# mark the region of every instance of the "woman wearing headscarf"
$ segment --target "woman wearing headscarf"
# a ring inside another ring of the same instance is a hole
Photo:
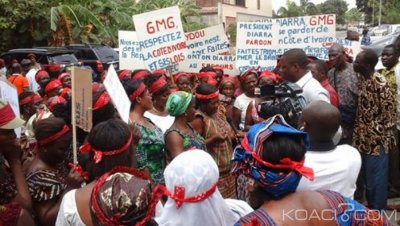
[[[161,216],[155,219],[160,226],[182,226],[186,225],[195,226],[231,226],[242,216],[252,211],[248,204],[244,202],[236,200],[225,201],[221,195],[217,186],[219,179],[218,167],[213,159],[209,154],[202,150],[192,150],[180,154],[168,165],[164,173],[166,183],[166,187],[160,186],[155,189],[155,193],[159,193],[168,196],[168,199],[164,206]]]
[[[79,187],[83,181],[79,174],[73,170],[68,172],[66,160],[70,152],[70,147],[72,140],[72,134],[69,128],[62,119],[51,117],[38,122],[35,127],[35,137],[38,143],[38,147],[37,154],[30,165],[26,172],[26,178],[31,196],[32,196],[34,211],[38,225],[54,225],[62,198],[67,191]]]
[[[169,162],[179,154],[190,149],[200,149],[205,150],[204,138],[199,135],[193,128],[189,123],[194,119],[195,111],[195,100],[192,94],[182,91],[177,91],[169,96],[166,106],[166,110],[170,115],[175,117],[175,120],[171,127],[166,131],[165,136],[165,140],[167,161]]]
[[[121,167],[117,167],[110,172],[106,173],[97,180],[90,197],[90,212],[93,224],[95,226],[123,225],[130,226],[157,226],[157,223],[153,219],[157,200],[152,199],[151,180],[142,172],[133,168]]]
[[[156,183],[161,183],[164,181],[163,177],[163,173],[165,166],[164,139],[162,130],[149,119],[143,116],[145,112],[153,108],[153,103],[149,92],[144,83],[140,81],[129,80],[124,83],[125,90],[131,102],[130,113],[129,120],[130,118],[130,123],[139,134],[137,148],[136,159],[138,168],[145,171],[150,175],[153,182]]]
[[[22,168],[21,160],[20,158],[21,150],[16,141],[16,136],[14,129],[21,127],[25,122],[14,114],[10,104],[0,99],[0,161],[0,211],[0,225],[14,226],[18,225],[25,226],[33,226],[34,223],[29,212],[32,210],[32,202]]]
[[[46,85],[50,82],[50,76],[47,71],[43,70],[39,70],[35,75],[35,81],[39,84],[40,88],[38,91],[38,92],[42,98],[43,97],[45,96],[45,89]]]
[[[230,161],[233,153],[232,140],[236,138],[236,135],[234,131],[227,121],[225,115],[218,112],[219,92],[217,88],[205,83],[198,85],[196,92],[196,103],[198,110],[195,115],[195,119],[192,124],[199,134],[204,137],[208,153],[212,155],[218,166],[220,174],[220,181],[218,186],[224,198],[236,198],[236,191],[235,178],[230,173]]]
[[[256,226],[273,225],[298,225],[300,217],[302,225],[390,225],[385,218],[376,211],[371,211],[357,202],[332,191],[296,191],[302,175],[312,181],[314,177],[313,170],[304,166],[304,158],[308,143],[307,134],[288,125],[281,116],[275,116],[262,123],[256,124],[251,127],[240,147],[235,150],[233,173],[243,173],[256,182],[250,187],[251,193],[250,205],[258,209],[238,221],[235,225],[252,225]],[[299,209],[302,213],[301,216],[297,215]]]
[[[180,72],[174,75],[173,76],[174,83],[175,83],[179,91],[183,91],[191,93],[192,91],[191,83],[191,79],[189,75],[190,74],[188,74],[184,72]]]
[[[147,86],[150,94],[151,94],[153,103],[153,108],[145,112],[144,116],[150,119],[152,122],[157,123],[157,126],[165,133],[168,128],[172,125],[174,121],[174,117],[168,114],[165,109],[167,100],[171,93],[170,86],[162,75],[158,74],[152,74],[147,76],[144,80],[145,85]]]
[[[244,128],[246,112],[248,105],[253,99],[255,96],[254,92],[258,81],[258,74],[257,70],[253,69],[248,69],[250,70],[245,71],[239,78],[241,89],[243,93],[237,97],[234,103],[233,119],[235,123],[235,124],[239,129],[244,130]]]
[[[248,105],[247,110],[246,108],[245,125],[244,130],[246,131],[254,124],[265,120],[265,119],[259,116],[259,111],[256,107],[261,103],[270,100],[270,98],[258,95],[254,97],[254,98]],[[258,81],[258,87],[261,87],[265,85],[277,85],[281,82],[280,76],[270,71],[263,71],[260,75]]]
[[[90,206],[91,193],[97,195],[100,193],[92,191],[102,175],[110,171],[114,168],[120,166],[131,167],[135,167],[135,158],[134,139],[129,127],[126,123],[119,119],[110,119],[95,126],[88,135],[87,143],[80,147],[80,151],[87,155],[88,160],[84,167],[87,172],[79,170],[86,180],[87,185],[81,188],[72,190],[65,194],[61,204],[56,223],[57,226],[77,225],[94,225],[96,222],[91,219]],[[117,185],[114,189],[118,189]],[[79,168],[77,165],[75,168]]]
[[[234,94],[236,89],[236,85],[237,79],[234,77],[225,77],[221,82],[219,86],[220,97],[219,98],[220,102],[223,107],[223,111],[227,118],[233,119],[233,105],[235,101],[235,97]]]

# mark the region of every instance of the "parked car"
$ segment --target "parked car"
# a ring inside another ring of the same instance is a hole
[[[28,48],[12,49],[0,55],[0,58],[4,59],[5,63],[7,67],[11,65],[12,60],[16,59],[19,62],[24,59],[28,59],[28,54],[34,53],[36,57],[36,61],[44,68],[48,65],[52,64],[59,64],[63,68],[67,66],[76,66],[80,65],[78,60],[73,53],[73,51],[64,48],[54,47],[39,47],[37,48]]]
[[[117,71],[119,67],[119,55],[114,49],[109,46],[101,44],[72,44],[64,47],[73,51],[78,60],[81,61],[83,65],[89,66],[98,74],[102,73],[105,69],[106,71],[111,64]]]

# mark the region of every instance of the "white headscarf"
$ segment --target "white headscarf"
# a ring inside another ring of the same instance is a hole
[[[191,150],[179,154],[167,167],[164,172],[164,177],[168,191],[174,193],[175,186],[181,186],[185,188],[185,198],[197,195],[207,191],[218,181],[219,175],[218,168],[212,157],[204,151],[200,150]],[[217,188],[211,196],[202,201],[194,203],[183,203],[181,207],[177,208],[175,201],[169,197],[165,205],[162,213],[160,217],[155,219],[160,226],[175,226],[186,225],[194,226],[198,225],[217,226],[232,226],[239,220],[239,216],[233,213],[221,195]]]

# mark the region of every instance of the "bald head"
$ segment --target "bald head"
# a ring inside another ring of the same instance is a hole
[[[344,49],[343,45],[342,45],[338,43],[333,43],[330,49],[339,51],[340,52],[344,53],[345,49]]]
[[[339,127],[341,122],[341,118],[340,113],[338,109],[332,105],[326,102],[322,101],[314,101],[305,107],[300,118],[299,125],[305,125],[305,131],[309,133],[310,139],[313,142],[318,142],[331,141],[337,131]]]

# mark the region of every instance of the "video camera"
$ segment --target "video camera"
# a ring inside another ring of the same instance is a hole
[[[269,100],[259,103],[256,108],[259,116],[265,119],[269,118],[277,114],[281,114],[289,124],[296,128],[297,127],[297,123],[302,111],[306,104],[304,97],[301,96],[302,91],[301,87],[294,83],[283,83],[277,86],[273,85],[265,85],[255,90],[255,94],[265,98],[269,98]]]

